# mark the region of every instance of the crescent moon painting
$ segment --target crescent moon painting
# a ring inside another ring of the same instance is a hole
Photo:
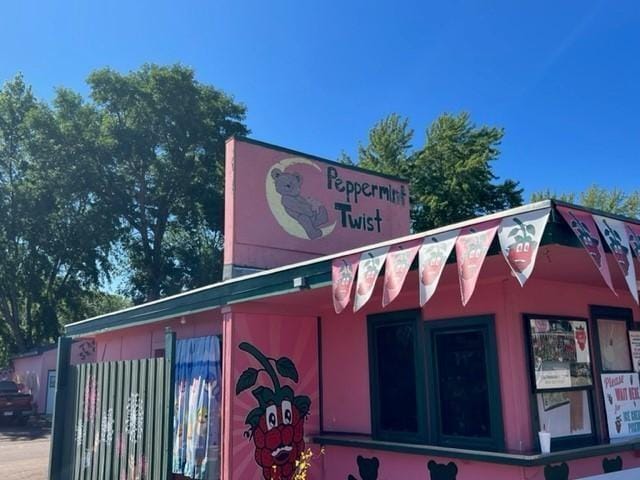
[[[303,180],[303,176],[295,172],[285,172],[286,168],[295,165],[308,165],[321,172],[321,168],[315,163],[310,160],[300,157],[291,157],[280,161],[272,166],[267,173],[265,181],[265,186],[267,201],[271,211],[279,224],[287,233],[295,237],[308,240],[322,238],[333,232],[336,222],[329,224],[326,208],[317,200],[309,197],[304,197],[300,191]]]

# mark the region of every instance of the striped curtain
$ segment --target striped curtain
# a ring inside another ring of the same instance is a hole
[[[219,460],[221,397],[221,351],[219,337],[207,336],[176,341],[174,440],[173,438],[173,473],[196,479],[206,479],[213,480],[219,478]]]

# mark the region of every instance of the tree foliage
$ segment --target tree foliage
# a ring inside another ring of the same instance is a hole
[[[411,213],[414,231],[422,231],[522,204],[522,191],[517,181],[509,180],[498,182],[491,165],[500,155],[499,146],[504,134],[502,129],[485,126],[475,126],[466,112],[458,115],[442,114],[427,128],[425,145],[417,150],[412,150],[413,131],[409,128],[408,120],[393,114],[374,125],[369,134],[369,143],[359,149],[359,165],[378,172],[400,176],[409,179],[412,207]]]
[[[248,133],[244,124],[245,108],[220,91],[196,81],[193,70],[179,65],[169,66],[146,65],[128,74],[121,74],[109,69],[98,70],[89,77],[91,96],[103,118],[103,128],[108,141],[109,158],[103,191],[120,217],[125,228],[122,245],[130,266],[129,293],[137,302],[154,299],[218,280],[221,275],[224,145],[228,136]]]
[[[80,302],[85,290],[98,286],[101,276],[109,273],[109,255],[112,243],[117,234],[117,218],[95,193],[100,178],[100,120],[95,111],[83,103],[80,97],[65,90],[58,91],[51,107],[37,100],[21,76],[3,85],[0,91],[0,256],[0,336],[5,344],[5,351],[23,351],[41,342],[56,339],[61,322],[81,319],[74,312],[73,304]],[[61,319],[61,312],[66,310],[68,315]]]
[[[90,100],[66,89],[59,89],[50,104],[38,101],[20,75],[0,88],[0,293],[0,357],[56,339],[60,325],[128,306],[130,301],[120,296],[98,290],[119,265],[127,265],[120,273],[127,287],[126,292],[134,301],[145,301],[213,282],[221,277],[222,251],[224,150],[227,137],[249,132],[243,123],[246,109],[218,89],[199,83],[191,69],[179,65],[169,66],[146,65],[126,75],[104,68],[89,76]]]
[[[627,193],[622,190],[617,188],[607,189],[594,184],[579,194],[573,193],[560,193],[554,192],[549,189],[533,193],[531,197],[532,202],[548,199],[556,199],[571,203],[579,204],[583,206],[633,218],[640,218],[640,190]]]

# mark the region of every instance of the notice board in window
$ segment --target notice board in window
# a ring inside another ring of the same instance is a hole
[[[620,373],[616,374],[602,374],[601,378],[609,435],[611,439],[640,435],[640,389],[638,373]]]

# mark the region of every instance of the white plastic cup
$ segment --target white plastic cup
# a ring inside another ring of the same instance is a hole
[[[546,454],[550,453],[550,447],[551,437],[550,432],[544,431],[540,431],[539,433],[539,437],[541,452],[542,454]]]

